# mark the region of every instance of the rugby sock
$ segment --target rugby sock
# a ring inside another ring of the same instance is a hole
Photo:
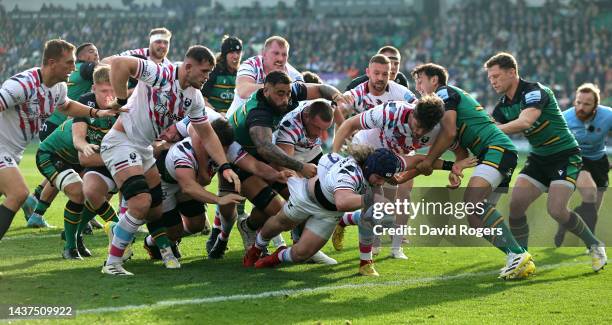
[[[77,236],[80,236],[82,232],[86,227],[88,222],[93,219],[96,215],[96,213],[90,204],[86,200],[85,205],[85,206],[82,212],[82,217],[77,229]]]
[[[568,221],[563,225],[567,230],[574,234],[578,237],[582,239],[589,249],[593,245],[597,245],[602,244],[593,234],[589,229],[587,225],[581,217],[581,216],[574,212],[575,211],[570,211],[570,217]]]
[[[493,205],[485,203],[484,213],[479,216],[482,222],[483,227],[502,229],[500,235],[495,234],[490,236],[484,236],[489,242],[502,251],[507,254],[511,252],[517,254],[525,253],[525,249],[519,245],[508,227],[504,222],[503,218]]]
[[[596,203],[592,202],[593,203],[583,202],[580,206],[574,210],[576,214],[580,215],[589,228],[594,235],[595,232],[595,226],[597,221],[598,215],[596,207]]]
[[[349,225],[357,225],[359,221],[361,215],[361,211],[359,209],[358,211],[352,212],[348,212],[344,214],[339,223],[340,226],[345,227]]]
[[[82,219],[82,214],[84,206],[83,204],[78,203],[68,200],[65,206],[64,213],[64,229],[66,241],[64,249],[71,249],[76,248],[76,241],[77,231],[80,223]]]
[[[283,250],[278,253],[278,257],[280,262],[286,262],[290,263],[293,262],[291,255],[291,247],[290,247]]]
[[[527,250],[528,244],[529,231],[529,227],[525,214],[519,218],[513,219],[515,218],[509,218],[510,229],[514,237],[519,244],[521,246]]]
[[[263,237],[259,231],[256,236],[255,245],[258,248],[262,250],[264,250],[268,245],[270,241],[270,239],[267,239],[263,238]]]
[[[120,263],[125,249],[132,241],[138,229],[145,221],[137,219],[126,212],[120,220],[118,221],[113,230],[114,234],[110,247],[109,253],[106,264],[111,264]]]
[[[38,200],[40,200],[40,196],[44,188],[44,186],[43,184],[39,184],[34,190],[34,197]]]
[[[48,208],[49,208],[50,204],[50,203],[47,202],[39,199],[37,203],[35,208],[34,213],[42,217],[45,213]]]
[[[9,228],[16,212],[11,210],[8,208],[3,204],[1,204],[0,207],[0,241]]]
[[[217,209],[215,216],[213,220],[213,228],[218,229],[222,229],[222,225],[221,220],[219,214],[219,210]]]
[[[278,234],[278,235],[272,238],[273,245],[276,247],[287,246],[285,241],[282,235],[283,234]]]
[[[116,212],[112,206],[111,207],[108,201],[104,201],[104,202],[96,211],[95,209],[96,214],[100,216],[105,222],[113,221],[117,222],[118,218]]]
[[[224,241],[227,241],[232,230],[234,225],[234,222],[222,222],[220,218],[219,221],[219,228],[221,231],[219,235],[219,238]],[[217,220],[216,218],[215,221]]]
[[[401,248],[402,240],[403,242],[404,236],[402,235],[393,235],[392,237],[392,241],[391,246],[393,250],[397,250]],[[396,225],[396,227],[399,231],[401,229],[401,225]]]
[[[370,244],[364,244],[360,243],[359,245],[360,255],[361,264],[359,265],[361,266],[365,264],[364,262],[370,261],[373,259],[372,250],[372,245]]]
[[[241,203],[237,204],[237,211],[238,215],[242,215],[245,214],[245,203],[243,200]]]
[[[156,221],[147,223],[147,228],[155,244],[160,250],[171,246],[171,243],[168,237],[166,232],[166,228],[163,223],[162,219]]]
[[[256,226],[252,224],[251,218],[247,218],[245,222],[246,225],[250,230],[255,231],[258,229]]]

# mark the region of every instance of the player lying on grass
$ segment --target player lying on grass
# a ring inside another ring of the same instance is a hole
[[[269,267],[285,262],[303,262],[323,247],[331,235],[337,223],[345,212],[369,208],[370,204],[364,206],[362,196],[370,186],[377,193],[382,193],[380,187],[397,173],[406,170],[406,161],[410,162],[413,157],[399,157],[389,150],[384,148],[375,149],[365,146],[351,145],[349,149],[349,157],[343,157],[335,153],[327,154],[320,159],[317,171],[318,176],[310,179],[290,178],[288,183],[290,192],[289,199],[280,212],[266,223],[257,236],[255,245],[251,246],[243,262],[244,266]],[[290,248],[281,247],[274,254],[261,258],[262,249],[267,246],[270,238],[283,231],[291,229],[301,222],[305,222],[305,228],[299,241]],[[360,233],[364,234],[364,245],[371,247],[373,239],[372,227],[374,223],[393,224],[394,216],[386,216],[381,219],[373,220],[371,210],[360,221]],[[373,267],[371,255],[362,256],[359,270],[360,274],[375,276],[379,275]],[[386,200],[380,194],[378,200]]]

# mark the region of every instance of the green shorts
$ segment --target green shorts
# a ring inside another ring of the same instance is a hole
[[[506,188],[508,187],[517,164],[518,158],[517,152],[507,149],[502,146],[490,145],[479,157],[479,164],[487,165],[496,169],[502,175],[503,179],[497,187],[500,188]]]
[[[38,169],[45,178],[52,184],[57,187],[56,182],[56,178],[63,172],[68,170],[72,170],[79,174],[82,170],[82,167],[79,165],[73,164],[64,160],[64,159],[57,155],[53,153],[42,150],[38,150],[36,154],[36,165]]]
[[[544,156],[537,155],[533,153],[529,155],[523,169],[520,173],[529,177],[535,180],[545,187],[549,187],[551,182],[556,181],[567,181],[575,186],[578,176],[583,164],[579,148],[572,149],[563,151],[552,155]]]

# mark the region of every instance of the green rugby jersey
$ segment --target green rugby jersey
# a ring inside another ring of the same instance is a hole
[[[236,85],[236,72],[230,73],[224,65],[220,64],[216,66],[202,90],[202,95],[204,96],[217,112],[225,113],[229,109],[234,97],[234,92]]]
[[[255,146],[249,134],[249,129],[254,126],[259,126],[269,128],[273,131],[277,129],[282,118],[290,111],[296,108],[301,100],[307,100],[307,88],[302,82],[294,82],[291,88],[291,98],[288,106],[286,110],[280,113],[276,109],[269,105],[263,93],[263,88],[252,94],[242,107],[236,110],[228,119],[234,130],[235,140],[250,154],[260,160],[265,161],[258,154]]]
[[[578,148],[578,144],[568,127],[566,122],[562,115],[554,94],[548,87],[536,82],[528,82],[520,79],[515,95],[513,99],[509,99],[505,96],[502,97],[494,109],[493,116],[497,121],[503,124],[510,122],[517,119],[522,111],[528,108],[536,108],[540,110],[541,114],[531,127],[522,132],[530,143],[532,153],[542,156],[547,156],[567,150]]]
[[[91,62],[78,61],[76,64],[76,70],[71,73],[67,82],[68,90],[68,97],[72,100],[78,100],[81,95],[90,91],[93,83],[93,71],[96,65],[95,63]],[[56,109],[47,120],[48,123],[59,125],[67,119],[67,116]]]
[[[485,152],[489,146],[498,146],[511,151],[517,151],[510,138],[505,134],[496,126],[494,121],[484,108],[475,99],[462,89],[452,86],[441,86],[436,91],[436,95],[440,97],[445,103],[445,110],[452,110],[456,111],[456,117],[457,135],[460,146],[472,152],[475,156],[479,156]]]
[[[79,118],[69,119],[64,122],[43,141],[40,144],[39,149],[56,154],[69,163],[79,165],[78,152],[74,145],[72,135],[72,127],[73,123],[85,122],[88,126],[86,139],[88,143],[100,145],[101,141],[104,136],[112,127],[117,117],[88,118],[80,117]],[[95,100],[95,96],[92,92],[82,96],[78,101],[91,107],[98,108]]]

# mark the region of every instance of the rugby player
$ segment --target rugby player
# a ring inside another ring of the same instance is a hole
[[[547,206],[548,213],[559,223],[582,240],[589,248],[592,261],[592,269],[597,272],[606,265],[607,259],[604,244],[594,236],[579,214],[568,209],[567,204],[576,186],[576,181],[582,165],[579,146],[563,118],[552,90],[538,82],[528,82],[520,78],[518,72],[518,65],[514,57],[508,53],[501,52],[488,59],[484,65],[487,71],[489,81],[496,92],[503,95],[494,110],[493,115],[500,130],[507,134],[523,133],[531,145],[531,150],[524,168],[519,175],[511,195],[510,210],[510,226],[520,246],[527,247],[529,230],[525,213],[528,207],[544,192],[548,191]]]
[[[97,117],[112,116],[118,112],[117,108],[108,111],[90,108],[68,98],[66,81],[75,69],[75,46],[63,40],[55,39],[46,42],[43,52],[42,67],[29,69],[12,77],[3,83],[0,89],[0,193],[4,194],[6,198],[0,206],[0,240],[4,235],[9,227],[16,212],[23,204],[29,194],[27,186],[18,166],[26,146],[37,136],[41,125],[56,109],[69,116],[81,117]]]
[[[405,87],[409,88],[408,80],[405,75],[398,70],[401,64],[401,56],[400,51],[396,48],[392,46],[387,45],[380,48],[377,54],[381,54],[387,57],[391,62],[391,68],[389,76],[389,80],[395,81],[396,83]],[[368,80],[369,77],[367,73],[357,77],[350,82],[347,86],[345,90],[347,91],[355,88],[359,85]]]
[[[574,212],[581,216],[593,234],[595,233],[595,227],[598,217],[598,212],[601,206],[603,196],[609,185],[608,172],[611,167],[607,156],[605,143],[607,138],[607,134],[612,130],[612,108],[600,104],[600,90],[595,84],[587,83],[580,86],[576,92],[575,105],[562,113],[570,130],[580,146],[583,165],[577,180],[577,187],[582,199],[581,205],[575,208]],[[565,226],[560,225],[554,239],[556,247],[561,246],[566,232]]]
[[[506,266],[501,270],[500,277],[506,279],[523,278],[536,271],[530,253],[518,244],[512,233],[503,221],[503,217],[494,206],[499,198],[500,193],[492,194],[497,188],[507,188],[518,159],[517,150],[510,139],[496,127],[494,122],[483,107],[465,91],[457,87],[448,85],[448,71],[440,65],[429,63],[415,67],[412,72],[418,91],[422,94],[435,94],[444,101],[445,112],[441,124],[441,130],[432,145],[425,160],[417,164],[417,170],[430,175],[433,161],[439,157],[455,142],[478,158],[478,163],[464,193],[464,201],[476,204],[488,199],[485,210],[482,214],[474,214],[467,217],[470,226],[480,228],[501,228],[502,236],[484,236],[490,242],[507,255]]]
[[[129,113],[122,114],[101,143],[100,152],[105,164],[128,204],[128,209],[115,226],[107,259],[102,269],[103,273],[122,276],[133,275],[122,267],[122,256],[126,247],[132,240],[139,226],[145,223],[145,217],[148,222],[158,220],[161,216],[162,196],[160,174],[155,165],[152,144],[164,129],[180,120],[187,114],[190,118],[191,124],[199,136],[206,139],[204,146],[212,158],[220,165],[220,169],[227,181],[235,185],[235,191],[240,191],[240,182],[228,163],[218,138],[208,122],[200,89],[207,79],[215,64],[214,54],[207,48],[196,44],[187,50],[182,64],[178,65],[173,64],[159,65],[151,61],[130,57],[117,57],[113,59],[111,67],[111,81],[117,98],[113,107],[127,106]],[[167,256],[164,262],[167,267],[179,264],[169,248],[159,248],[163,256]],[[139,80],[132,96],[127,99],[127,82],[130,75]]]

